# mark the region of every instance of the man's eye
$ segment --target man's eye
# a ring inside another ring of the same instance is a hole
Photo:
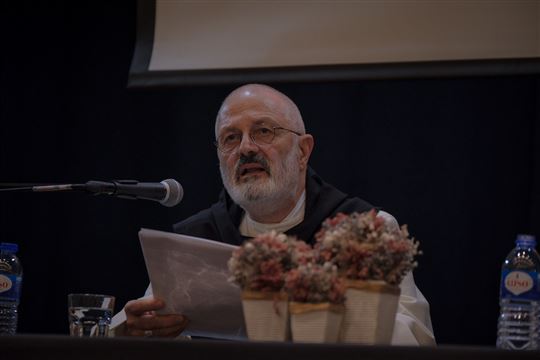
[[[255,128],[254,132],[256,136],[270,136],[273,132],[271,128],[269,128],[265,127]]]
[[[238,134],[229,134],[225,136],[224,136],[222,140],[223,143],[225,144],[229,144],[234,143],[240,140],[240,135]]]

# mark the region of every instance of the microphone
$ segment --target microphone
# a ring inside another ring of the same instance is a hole
[[[89,181],[84,184],[70,184],[48,185],[42,185],[27,187],[0,189],[0,191],[21,191],[44,192],[69,191],[83,191],[97,195],[104,194],[122,198],[133,199],[140,199],[156,201],[165,206],[170,207],[177,205],[183,199],[183,189],[179,182],[173,179],[167,179],[158,183],[140,182],[133,180],[114,180],[109,182],[99,181]]]
[[[105,194],[123,198],[134,199],[140,199],[156,201],[165,206],[170,207],[179,204],[183,197],[183,189],[179,182],[173,179],[167,179],[157,183],[139,182],[135,180],[117,180],[109,182],[95,181],[89,181],[82,185],[82,189],[87,192],[95,194]],[[77,185],[73,188],[77,191]]]

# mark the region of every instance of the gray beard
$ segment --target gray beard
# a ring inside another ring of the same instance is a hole
[[[254,178],[248,179],[242,183],[236,184],[235,178],[234,174],[228,173],[226,169],[220,164],[220,170],[224,186],[232,200],[247,212],[261,214],[273,212],[275,208],[294,200],[298,191],[299,184],[298,173],[297,171],[298,167],[297,157],[298,150],[289,153],[283,162],[276,165],[270,172],[269,178],[265,179]]]

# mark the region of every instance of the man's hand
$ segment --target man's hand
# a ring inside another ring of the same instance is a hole
[[[125,334],[129,336],[143,336],[166,337],[176,337],[182,332],[187,325],[189,321],[185,316],[178,314],[157,315],[155,311],[163,308],[165,304],[162,300],[154,298],[141,299],[129,301],[124,308],[126,315],[126,330]]]

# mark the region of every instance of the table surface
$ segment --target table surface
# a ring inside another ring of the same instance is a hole
[[[159,359],[200,360],[210,359],[259,360],[271,359],[275,360],[328,359],[332,360],[345,359],[377,360],[434,359],[438,360],[489,359],[540,359],[540,351],[505,351],[490,347],[452,346],[423,347],[383,346],[366,346],[347,344],[310,344],[266,342],[194,340],[189,341],[171,340],[152,338],[75,338],[64,335],[17,335],[13,336],[0,336],[0,359],[67,359],[71,360],[98,359],[135,359],[155,360]]]

